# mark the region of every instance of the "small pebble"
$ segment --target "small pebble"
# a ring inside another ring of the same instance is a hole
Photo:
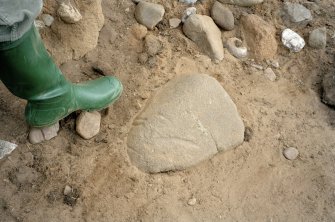
[[[284,148],[283,153],[284,157],[289,160],[294,160],[298,157],[299,153],[299,152],[296,148],[292,147],[290,147],[285,149]]]
[[[270,81],[274,82],[276,79],[276,75],[272,69],[271,68],[267,68],[266,70],[265,68],[264,74]]]
[[[193,206],[195,205],[197,201],[196,198],[192,197],[192,198],[188,200],[188,205]]]
[[[72,192],[72,188],[68,185],[66,185],[63,192],[64,195],[68,195]]]
[[[79,135],[83,138],[86,139],[90,139],[97,135],[99,133],[100,129],[101,115],[99,112],[95,111],[93,112],[82,112],[78,117],[76,121],[76,130]]]
[[[275,68],[278,69],[280,66],[278,61],[271,61],[271,65]]]
[[[53,16],[52,16],[48,14],[42,14],[41,17],[42,20],[46,26],[50,27],[54,21],[54,20]]]
[[[176,18],[172,18],[168,20],[170,21],[169,22],[170,28],[176,28],[180,25],[181,21],[180,19]]]

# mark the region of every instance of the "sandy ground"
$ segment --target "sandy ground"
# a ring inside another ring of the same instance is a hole
[[[284,24],[279,15],[283,5],[281,1],[270,0],[249,9],[230,6],[238,20],[242,12],[256,13],[277,27],[279,48],[277,59],[281,67],[274,70],[277,75],[276,82],[269,81],[261,71],[233,57],[225,50],[225,60],[216,64],[198,50],[197,46],[183,35],[181,29],[168,29],[167,18],[178,17],[186,7],[176,1],[158,1],[166,7],[165,19],[159,29],[149,32],[159,38],[163,45],[162,52],[145,64],[138,63],[138,58],[143,49],[143,42],[131,36],[131,28],[136,22],[133,16],[134,6],[131,1],[110,1],[104,0],[105,25],[101,31],[97,48],[90,52],[82,59],[61,65],[66,76],[74,82],[100,77],[90,68],[98,60],[111,65],[113,73],[123,82],[125,90],[119,101],[103,115],[101,131],[95,138],[87,141],[80,138],[74,131],[76,112],[61,122],[61,129],[58,137],[42,144],[32,145],[27,142],[27,128],[23,115],[25,102],[13,96],[1,84],[0,91],[0,117],[1,123],[0,138],[19,144],[18,148],[8,157],[0,161],[0,221],[130,221],[157,222],[178,221],[183,222],[198,221],[335,221],[335,110],[320,102],[322,76],[329,72],[334,72],[334,39],[329,38],[326,50],[314,50],[307,46],[302,52],[293,54],[280,44],[280,31]],[[155,91],[176,75],[195,72],[206,73],[216,78],[231,96],[237,106],[249,133],[245,142],[235,149],[218,155],[213,158],[185,171],[151,175],[141,172],[132,165],[127,154],[126,140],[132,121]],[[309,32],[317,27],[326,26],[331,37],[335,30],[335,7],[331,0],[325,0],[320,3],[322,11],[319,15],[314,14],[314,20],[309,25],[295,29],[307,39]],[[290,161],[282,156],[283,148],[294,146],[301,152],[297,160]],[[209,0],[196,6],[201,14],[208,14],[208,8],[214,2]],[[238,34],[239,28],[234,31],[223,33],[223,40]],[[63,190],[67,184],[74,189],[70,195],[64,197]],[[196,197],[196,205],[188,206],[188,200]]]

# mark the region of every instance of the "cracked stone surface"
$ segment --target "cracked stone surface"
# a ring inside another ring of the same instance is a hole
[[[179,76],[170,81],[151,98],[144,109],[133,122],[133,126],[127,139],[128,151],[129,156],[133,164],[141,170],[151,173],[180,170],[190,167],[215,155],[216,153],[234,148],[242,143],[244,138],[244,125],[241,119],[234,103],[230,97],[220,84],[213,78],[207,75],[201,74]]]

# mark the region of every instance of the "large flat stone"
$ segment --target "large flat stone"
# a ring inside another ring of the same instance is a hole
[[[231,98],[217,81],[208,75],[198,74],[192,75],[183,75],[175,78],[168,83],[150,100],[145,108],[139,116],[134,120],[132,129],[130,130],[127,142],[128,148],[128,153],[133,164],[143,171],[153,173],[175,170],[180,170],[194,165],[213,156],[218,152],[231,149],[241,144],[244,138],[244,125]]]

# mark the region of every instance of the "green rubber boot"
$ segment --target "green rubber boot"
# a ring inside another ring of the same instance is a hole
[[[84,110],[88,111],[99,110],[107,107],[117,100],[120,96],[122,92],[122,85],[120,81],[113,77],[105,77],[79,84],[73,84],[66,80],[61,72],[47,52],[36,28],[33,26],[23,37],[16,41],[0,43],[0,76],[1,80],[12,93],[21,98],[28,100],[25,111],[26,120],[29,125],[35,127],[43,127],[52,125],[76,110]]]

